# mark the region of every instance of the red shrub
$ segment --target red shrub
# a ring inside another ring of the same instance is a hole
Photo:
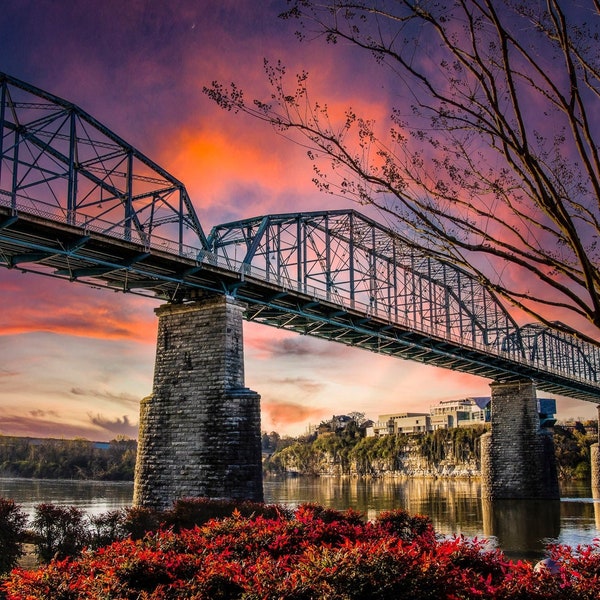
[[[87,551],[75,560],[56,562],[36,571],[13,571],[2,586],[8,600],[107,598],[146,600],[182,599],[307,600],[315,598],[374,599],[519,600],[590,600],[598,597],[600,554],[598,546],[575,549],[555,547],[550,550],[552,558],[561,565],[557,573],[537,572],[529,564],[506,562],[500,552],[486,552],[481,542],[460,537],[437,541],[428,519],[412,517],[398,511],[382,515],[376,522],[365,523],[352,511],[344,513],[305,504],[290,517],[279,513],[244,518],[238,510],[230,517],[178,532],[168,530],[146,535],[142,540],[126,539],[95,551]]]

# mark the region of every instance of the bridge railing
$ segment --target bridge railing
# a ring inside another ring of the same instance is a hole
[[[129,229],[122,225],[116,225],[110,221],[86,214],[78,211],[72,217],[70,225],[81,228],[84,234],[88,232],[93,232],[108,236],[123,241],[141,245],[147,250],[152,249],[177,255],[186,258],[195,260],[201,251],[197,247],[179,243],[173,240],[159,236],[151,232],[147,233],[134,229]],[[15,198],[4,190],[0,190],[0,205],[9,208],[16,216],[19,212],[58,222],[66,226],[66,214],[57,215],[57,206],[45,202],[18,195],[15,203]],[[61,215],[63,219],[57,219]]]
[[[526,356],[516,351],[508,352],[496,346],[484,344],[478,340],[470,339],[467,345],[459,335],[447,331],[444,326],[415,328],[409,319],[353,299],[349,299],[339,295],[334,298],[326,290],[316,287],[299,283],[295,280],[276,276],[269,274],[269,282],[282,289],[302,294],[311,299],[330,302],[336,306],[371,318],[381,323],[398,326],[402,329],[425,335],[440,342],[452,342],[455,346],[462,347],[466,350],[476,350],[491,357],[509,358],[516,363],[538,369],[557,376],[566,376],[588,384],[590,379],[570,371],[566,373],[564,369],[556,368]],[[214,265],[234,271],[262,282],[267,279],[267,273],[264,269],[235,260],[206,252],[204,259]],[[385,342],[384,334],[373,332],[373,335],[383,337]],[[371,333],[365,327],[365,333]]]

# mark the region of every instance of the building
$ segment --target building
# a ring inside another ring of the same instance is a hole
[[[405,433],[404,434],[424,433],[431,430],[430,415],[426,413],[406,413],[399,413],[383,415],[379,415],[378,420],[372,426],[367,428],[366,433],[367,437]]]
[[[490,421],[490,397],[471,397],[458,400],[442,401],[437,405],[430,407],[432,430],[443,429],[447,429],[464,426],[472,426],[478,424],[483,424]]]
[[[491,419],[491,397],[472,397],[456,400],[441,401],[437,405],[430,407],[430,413],[399,413],[380,415],[377,422],[367,429],[365,434],[369,437],[403,433],[408,434],[424,433],[441,429],[449,429],[459,427],[465,427],[489,423]],[[538,403],[538,409],[541,427],[552,427],[555,422],[556,402],[552,399],[539,398]]]

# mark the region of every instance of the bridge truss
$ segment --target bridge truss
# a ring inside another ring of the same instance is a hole
[[[265,281],[273,281],[285,289],[291,289],[358,311],[367,319],[374,317],[434,335],[439,338],[459,340],[467,345],[498,348],[517,326],[496,299],[467,273],[451,264],[432,259],[414,249],[399,236],[352,210],[334,211],[267,216],[216,226],[207,238],[210,249],[234,268],[241,262],[241,268],[249,273],[258,270]],[[509,349],[514,355],[523,351],[515,345]]]
[[[534,380],[539,389],[600,403],[600,347],[534,323],[519,328],[499,301],[468,272],[415,250],[399,235],[352,210],[270,215],[215,226],[206,237],[183,184],[73,104],[5,75],[0,75],[0,265],[175,302],[190,302],[208,293],[228,294],[248,303],[247,319],[381,353],[501,380],[526,377]]]
[[[599,402],[600,347],[538,324],[519,327],[496,297],[463,269],[420,252],[396,233],[352,210],[264,216],[215,226],[208,236],[209,249],[230,269],[241,273],[246,288],[254,278],[273,284],[277,291],[259,298],[249,298],[248,319],[306,334],[338,341],[382,353],[501,380],[523,377],[534,379],[540,389]],[[565,376],[571,380],[569,393],[565,387]],[[240,288],[240,293],[248,299],[248,290]]]
[[[88,114],[73,104],[0,72],[0,192],[3,202],[13,209],[26,210],[67,224],[116,236],[148,246],[152,245],[154,235],[174,240],[180,249],[186,241],[201,247],[205,244],[205,237],[184,185]]]

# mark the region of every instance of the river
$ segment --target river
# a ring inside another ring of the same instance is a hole
[[[367,518],[374,518],[380,511],[403,507],[412,514],[424,514],[430,517],[437,532],[443,535],[461,534],[490,540],[490,546],[499,546],[509,558],[525,558],[534,560],[542,556],[545,544],[556,542],[573,546],[592,543],[595,538],[600,538],[600,499],[593,500],[588,483],[562,483],[560,501],[519,501],[485,502],[480,499],[481,486],[477,480],[422,479],[390,479],[282,477],[264,479],[265,502],[294,506],[306,502],[316,502],[322,505],[343,510],[350,507],[365,514]],[[89,514],[98,514],[131,505],[133,488],[131,483],[0,478],[0,496],[14,499],[28,515],[32,515],[36,505],[42,502],[76,506]]]

